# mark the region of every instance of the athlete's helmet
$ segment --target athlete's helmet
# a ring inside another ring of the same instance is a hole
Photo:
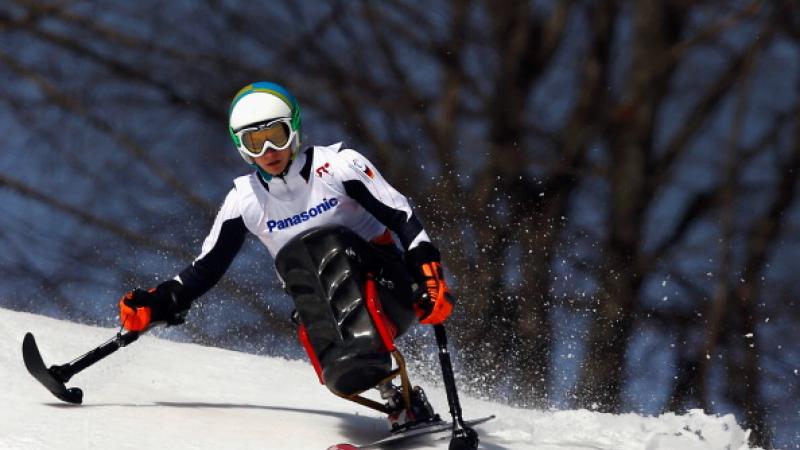
[[[267,123],[275,119],[287,119],[290,129],[288,147],[292,152],[292,158],[297,152],[300,145],[301,123],[301,113],[299,105],[294,96],[285,88],[276,83],[261,81],[246,86],[239,91],[232,100],[229,111],[229,133],[240,154],[244,160],[250,164],[254,164],[254,161],[238,134],[244,129],[249,127]]]

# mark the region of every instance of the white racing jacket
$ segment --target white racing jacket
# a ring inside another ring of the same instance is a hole
[[[329,146],[316,146],[298,154],[285,176],[266,181],[256,172],[236,179],[220,210],[196,260],[175,278],[183,285],[182,291],[191,298],[199,297],[219,281],[240,249],[248,232],[254,234],[267,248],[273,258],[288,241],[301,232],[310,228],[329,225],[343,225],[366,240],[372,241],[384,235],[388,229],[395,233],[405,251],[430,240],[421,223],[413,213],[406,198],[389,184],[366,158],[354,150],[341,148],[342,143]]]

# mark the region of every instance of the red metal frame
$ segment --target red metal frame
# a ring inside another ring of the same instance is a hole
[[[388,352],[393,352],[397,349],[394,344],[394,339],[398,333],[395,325],[386,315],[383,311],[378,296],[376,282],[370,273],[365,283],[365,289],[366,305],[380,336],[383,343]]]
[[[306,330],[305,326],[301,324],[298,328],[298,337],[301,343],[305,349],[309,357],[318,377],[320,384],[324,385],[325,383],[322,376],[322,370],[321,365],[317,356],[312,346],[311,345],[307,330]]]

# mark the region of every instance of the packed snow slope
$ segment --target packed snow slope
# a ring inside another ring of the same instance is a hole
[[[116,330],[86,326],[0,308],[0,449],[214,449],[311,449],[322,450],[338,442],[365,443],[386,434],[386,421],[377,413],[334,396],[318,383],[312,368],[306,362],[263,357],[214,348],[168,341],[146,336],[75,376],[67,385],[84,389],[84,405],[78,406],[62,404],[26,373],[21,357],[21,342],[26,331],[34,332],[46,364],[64,364],[113,336]],[[493,402],[462,398],[466,417],[496,414],[499,418],[478,428],[482,449],[497,450],[675,449],[686,450],[748,449],[747,434],[736,422],[733,416],[714,417],[695,411],[679,416],[643,417],[635,414],[613,415],[582,411],[543,411],[516,409]],[[448,440],[426,438],[393,447],[397,449],[448,449]],[[448,415],[444,390],[428,387],[432,403],[443,416]]]

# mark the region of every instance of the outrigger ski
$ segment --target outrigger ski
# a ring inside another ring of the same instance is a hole
[[[28,332],[23,339],[22,352],[25,365],[29,373],[56,397],[65,402],[73,404],[81,404],[83,399],[83,391],[79,388],[68,388],[64,385],[74,375],[121,348],[138,339],[139,333],[135,332],[119,333],[101,345],[69,363],[47,367],[44,362],[32,333]]]
[[[326,450],[357,450],[376,449],[424,436],[451,431],[453,427],[452,422],[442,421],[427,423],[401,431],[393,433],[389,436],[372,442],[360,445],[348,444],[338,444],[330,447]],[[464,421],[464,424],[470,427],[484,423],[495,418],[495,414],[490,416]]]
[[[56,370],[47,368],[44,362],[32,333],[28,332],[23,339],[22,352],[25,365],[29,373],[55,396],[65,402],[75,404],[82,404],[83,393],[80,388],[67,388],[64,383],[67,381],[58,376]]]

